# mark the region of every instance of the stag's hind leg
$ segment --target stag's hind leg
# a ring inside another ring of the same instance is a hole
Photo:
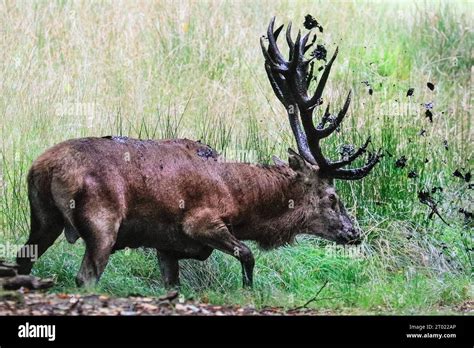
[[[76,278],[76,284],[79,286],[89,286],[97,283],[106,267],[116,241],[119,226],[119,222],[114,213],[107,210],[96,212],[96,216],[92,218],[86,218],[76,225],[82,238],[84,239],[86,246],[85,252],[80,269]]]
[[[93,285],[98,282],[107,265],[111,253],[117,239],[118,223],[110,221],[100,221],[96,219],[94,220],[85,221],[80,228],[80,232],[86,244],[86,250],[78,273],[76,279],[76,284],[79,286],[86,286]]]
[[[76,284],[80,286],[87,285],[85,286],[93,285],[98,282],[107,264],[116,242],[118,232],[121,222],[121,214],[118,204],[115,204],[114,199],[104,187],[98,178],[87,177],[85,180],[85,186],[82,192],[76,199],[76,205],[72,212],[72,221],[75,228],[85,242],[86,248],[82,263],[76,279]]]
[[[242,267],[243,287],[252,287],[253,283],[253,270],[255,262],[254,257],[250,249],[233,235],[232,235],[223,221],[218,216],[218,215],[210,210],[203,210],[189,215],[183,226],[186,233],[193,238],[210,247],[232,255],[240,261]]]

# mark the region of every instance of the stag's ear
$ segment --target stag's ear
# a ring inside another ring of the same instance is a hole
[[[288,149],[289,157],[289,164],[290,168],[300,174],[305,174],[307,175],[311,173],[312,169],[310,164],[300,155],[290,148]]]

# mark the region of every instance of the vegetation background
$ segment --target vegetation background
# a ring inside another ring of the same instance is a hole
[[[297,244],[269,252],[256,251],[256,283],[253,291],[241,290],[240,265],[231,257],[215,252],[207,262],[182,261],[183,296],[216,303],[295,307],[307,302],[327,281],[327,285],[311,306],[341,313],[428,313],[453,310],[462,303],[472,303],[473,237],[473,184],[452,174],[457,168],[463,175],[472,170],[473,139],[471,110],[473,73],[473,1],[91,1],[1,1],[0,7],[0,242],[23,244],[28,233],[29,215],[25,177],[32,162],[44,149],[71,137],[118,135],[155,139],[181,137],[203,140],[231,160],[269,163],[273,154],[285,159],[288,146],[295,147],[284,109],[275,97],[266,78],[259,42],[272,15],[277,17],[277,25],[293,20],[293,35],[302,27],[305,14],[313,14],[325,29],[317,38],[332,53],[338,45],[340,49],[324,98],[339,108],[349,88],[355,93],[348,116],[340,132],[325,141],[325,152],[337,158],[341,144],[360,143],[371,133],[374,148],[382,147],[388,153],[372,175],[360,182],[337,182],[337,189],[365,232],[365,241],[359,249],[341,249],[317,238],[301,237]],[[122,296],[131,294],[154,295],[165,293],[153,250],[127,250],[114,254],[97,288],[86,290]],[[81,241],[72,247],[62,236],[34,267],[34,275],[56,279],[55,292],[78,292],[73,282],[84,251]],[[429,218],[430,208],[418,200],[418,191],[430,191],[449,227],[436,216]],[[425,116],[426,104],[432,102],[433,123]],[[403,155],[407,160],[405,168],[397,168],[395,162]],[[407,89],[414,88],[414,95],[407,98]],[[433,91],[427,88],[427,81],[436,85]],[[407,177],[412,170],[416,178]]]

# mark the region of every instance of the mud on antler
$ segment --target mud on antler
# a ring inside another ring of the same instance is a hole
[[[294,43],[291,36],[291,22],[287,25],[286,40],[289,48],[288,61],[283,56],[276,43],[279,35],[283,29],[283,25],[274,30],[275,17],[270,20],[267,33],[268,43],[268,48],[265,47],[264,37],[260,41],[263,54],[265,58],[265,68],[270,82],[275,94],[287,110],[291,128],[296,140],[299,152],[308,162],[318,165],[322,174],[332,178],[355,180],[365,177],[379,161],[382,155],[380,151],[374,154],[369,154],[367,162],[362,168],[342,169],[360,156],[365,153],[370,142],[370,138],[356,151],[348,157],[338,161],[331,161],[325,158],[320,147],[320,140],[332,134],[340,125],[348,110],[351,98],[351,92],[349,92],[343,107],[332,122],[325,126],[329,115],[329,102],[322,120],[316,128],[313,122],[313,109],[322,104],[322,96],[332,65],[338,54],[338,48],[326,65],[315,91],[311,97],[308,93],[308,89],[313,78],[313,72],[314,64],[310,64],[315,57],[307,59],[303,56],[316,41],[316,34],[314,34],[313,40],[308,44],[311,31],[302,37],[300,30]]]

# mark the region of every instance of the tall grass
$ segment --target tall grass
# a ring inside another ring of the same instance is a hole
[[[360,143],[371,133],[374,148],[381,147],[389,153],[371,176],[359,182],[337,182],[338,190],[366,233],[362,257],[351,257],[331,251],[330,244],[314,238],[300,238],[297,245],[266,253],[257,251],[256,288],[253,292],[240,291],[240,266],[231,258],[216,252],[208,262],[182,261],[183,290],[186,295],[215,302],[251,303],[258,306],[281,304],[288,306],[304,303],[327,279],[330,283],[316,306],[338,309],[429,311],[440,306],[452,305],[472,297],[472,222],[464,220],[459,208],[473,212],[473,194],[466,183],[452,176],[455,169],[472,170],[471,92],[473,55],[472,4],[465,2],[410,2],[240,1],[42,2],[4,2],[0,6],[0,123],[0,240],[21,243],[29,232],[25,177],[32,160],[48,147],[67,138],[114,134],[145,138],[187,137],[208,143],[230,159],[269,163],[273,154],[285,159],[288,146],[295,147],[283,108],[274,96],[265,76],[258,40],[273,14],[279,23],[293,20],[293,27],[301,27],[305,13],[314,14],[325,28],[319,39],[332,52],[338,44],[340,51],[324,99],[336,108],[350,88],[355,93],[349,115],[340,132],[324,141],[325,152],[336,158],[341,144]],[[155,257],[150,251],[133,251],[114,254],[98,289],[113,294],[158,294],[163,292]],[[40,276],[53,275],[58,280],[57,291],[73,290],[73,280],[84,249],[66,244],[62,238],[40,261],[34,270]],[[417,192],[443,186],[443,191],[435,194],[441,214],[449,221],[449,228],[436,217],[428,219],[429,209],[418,201]],[[434,102],[433,124],[424,115],[424,103]],[[408,160],[406,168],[395,168],[394,161],[404,154]],[[362,81],[369,81],[374,92],[371,96]],[[409,87],[415,88],[414,97],[405,97]],[[428,81],[435,83],[434,92],[425,87]],[[407,178],[412,169],[419,177]]]

